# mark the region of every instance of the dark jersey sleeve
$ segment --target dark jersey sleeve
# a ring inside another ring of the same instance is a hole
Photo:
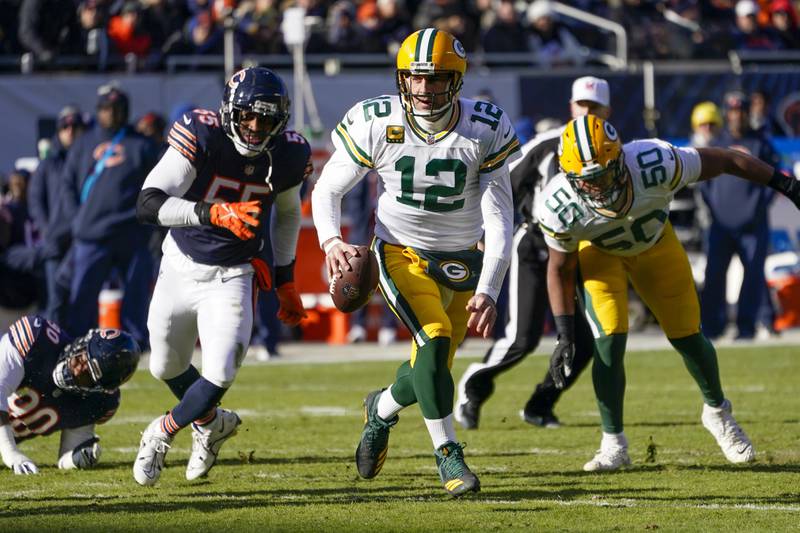
[[[221,127],[219,115],[215,112],[203,109],[196,109],[184,114],[175,121],[169,131],[167,139],[169,145],[183,155],[198,170],[202,168],[213,148],[214,135],[219,133]]]
[[[303,182],[313,171],[313,165],[311,161],[311,149],[307,140],[300,134],[291,130],[287,130],[276,139],[274,147],[271,149],[272,165],[271,181],[274,192],[278,194]]]

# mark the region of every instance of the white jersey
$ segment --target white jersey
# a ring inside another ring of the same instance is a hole
[[[460,98],[449,124],[443,131],[434,135],[425,133],[404,111],[399,97],[386,95],[360,102],[351,108],[331,135],[337,150],[345,152],[354,163],[363,169],[362,175],[372,168],[378,172],[379,180],[375,235],[384,241],[429,250],[456,251],[470,248],[482,237],[481,195],[499,170],[507,171],[506,164],[519,156],[519,141],[508,117],[501,109],[490,103]]]
[[[630,184],[628,188],[626,204],[616,218],[610,213],[602,213],[586,204],[573,189],[563,173],[555,177],[537,198],[535,211],[549,247],[565,252],[575,252],[580,241],[589,241],[610,254],[624,256],[634,256],[652,247],[660,238],[668,220],[669,204],[678,190],[697,181],[701,171],[700,155],[695,148],[677,148],[657,138],[630,142],[623,146],[624,160],[629,174]]]

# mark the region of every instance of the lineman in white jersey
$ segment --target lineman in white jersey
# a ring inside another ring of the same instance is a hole
[[[450,34],[429,28],[415,32],[403,42],[397,57],[397,82],[400,96],[383,96],[358,103],[348,112],[331,136],[337,149],[323,171],[312,195],[314,219],[330,275],[350,268],[343,253],[356,251],[340,239],[340,198],[372,168],[380,175],[374,249],[380,266],[380,286],[385,299],[413,336],[411,359],[399,368],[396,380],[389,389],[372,391],[365,400],[365,426],[355,455],[360,476],[371,479],[381,470],[388,447],[389,428],[397,422],[399,410],[418,402],[432,439],[440,478],[448,493],[456,495],[479,490],[479,481],[465,464],[461,445],[457,442],[452,417],[454,387],[450,369],[455,351],[471,325],[488,337],[496,317],[495,302],[509,262],[513,210],[507,163],[518,155],[519,143],[511,123],[502,110],[492,104],[458,97],[467,63],[462,44]],[[483,234],[486,245],[483,254],[475,247]]]
[[[574,320],[577,264],[580,263],[580,283],[586,316],[594,332],[596,349],[592,376],[601,418],[603,434],[599,451],[583,468],[588,471],[614,470],[630,464],[623,426],[623,404],[625,381],[623,362],[628,329],[627,300],[628,281],[649,306],[673,346],[683,357],[685,364],[703,394],[702,423],[714,437],[728,460],[737,464],[755,459],[753,446],[732,415],[731,403],[722,392],[715,349],[700,330],[699,304],[688,259],[668,220],[669,204],[676,191],[689,184],[728,173],[781,190],[798,205],[800,194],[799,183],[759,160],[742,153],[716,148],[677,148],[657,138],[622,144],[612,124],[592,115],[570,121],[562,134],[559,160],[563,173],[554,179],[537,199],[536,213],[549,248],[548,293],[559,336],[553,357],[568,376],[574,355]]]

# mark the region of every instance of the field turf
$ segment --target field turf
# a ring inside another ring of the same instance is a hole
[[[38,438],[20,446],[41,468],[40,476],[15,476],[7,469],[0,471],[0,531],[545,531],[674,530],[721,531],[782,531],[800,528],[800,347],[752,347],[719,349],[723,383],[737,418],[757,446],[758,462],[747,467],[728,464],[709,433],[700,425],[701,397],[677,353],[666,351],[633,352],[627,355],[626,427],[633,467],[617,474],[587,474],[580,469],[599,445],[600,436],[589,371],[561,400],[556,410],[564,425],[561,429],[539,429],[524,424],[517,414],[546,367],[546,357],[532,357],[497,381],[496,393],[484,407],[479,431],[458,431],[469,465],[481,477],[482,492],[465,500],[449,500],[438,479],[430,441],[417,407],[406,410],[392,432],[389,454],[381,475],[369,482],[358,478],[352,456],[362,427],[361,400],[368,391],[391,382],[397,362],[257,365],[244,366],[222,406],[236,410],[244,421],[240,433],[223,447],[219,462],[206,479],[191,483],[183,477],[191,442],[189,431],[181,432],[167,456],[167,466],[157,487],[143,489],[132,480],[131,468],[141,433],[147,423],[174,403],[165,385],[141,370],[123,390],[123,404],[114,419],[98,429],[104,450],[100,465],[93,471],[63,472],[55,468],[58,437]],[[457,358],[454,373],[457,380],[470,360]]]

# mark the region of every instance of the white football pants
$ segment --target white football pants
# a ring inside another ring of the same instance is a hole
[[[202,376],[213,384],[223,388],[230,387],[248,349],[253,326],[254,292],[252,267],[218,267],[214,276],[203,276],[199,279],[194,279],[191,273],[177,270],[171,263],[170,258],[165,255],[162,261],[158,278],[149,309],[148,322],[151,349],[150,370],[155,377],[164,380],[173,378],[181,374],[189,368],[196,342],[199,336],[202,354]]]

